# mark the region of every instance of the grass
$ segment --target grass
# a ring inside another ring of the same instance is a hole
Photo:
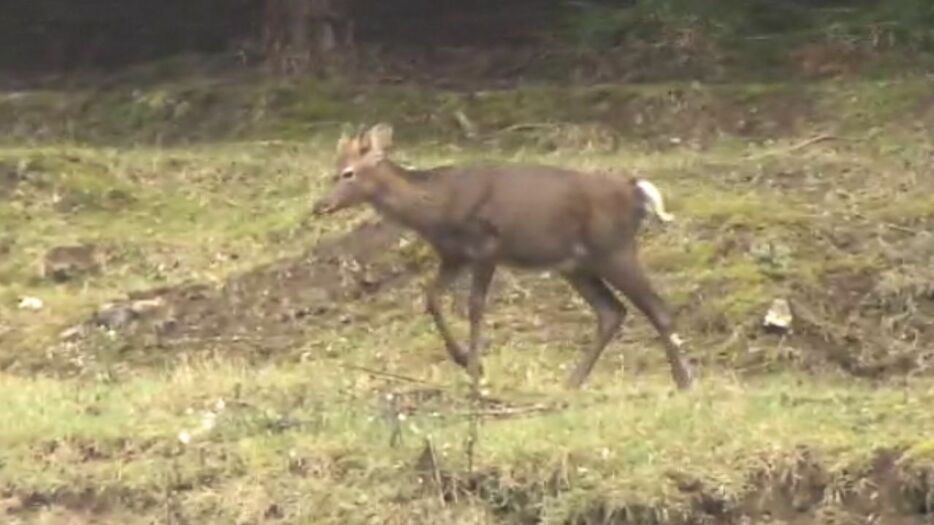
[[[0,513],[26,524],[102,519],[127,523],[477,523],[564,522],[627,512],[645,522],[676,523],[678,515],[722,519],[698,500],[760,518],[765,511],[747,502],[762,495],[761,478],[797,498],[818,498],[806,511],[834,507],[834,494],[875,479],[870,468],[887,449],[896,451],[904,504],[923,509],[928,488],[913,489],[930,469],[933,383],[926,377],[871,383],[846,377],[823,363],[810,373],[783,357],[785,349],[816,357],[823,349],[817,340],[761,334],[759,322],[774,297],[790,297],[821,311],[848,313],[839,299],[850,284],[826,284],[843,273],[877,283],[892,264],[909,277],[924,264],[911,244],[931,223],[928,137],[891,121],[911,105],[877,93],[875,106],[889,134],[870,133],[857,144],[830,141],[795,150],[803,139],[851,118],[826,115],[848,90],[869,91],[869,85],[811,88],[821,99],[803,129],[791,127],[770,138],[704,131],[683,135],[670,108],[651,104],[661,117],[649,129],[602,138],[588,117],[509,136],[490,127],[555,120],[548,87],[517,94],[490,93],[468,109],[484,131],[479,144],[446,140],[458,132],[442,122],[409,137],[403,124],[397,134],[399,159],[422,166],[486,157],[636,173],[660,184],[678,220],[665,226],[649,222],[642,235],[643,257],[661,291],[674,305],[704,378],[697,391],[673,396],[662,353],[645,319],[633,311],[620,338],[603,355],[585,390],[571,393],[561,386],[592,330],[590,312],[557,280],[507,270],[498,274],[488,320],[491,343],[484,357],[490,410],[521,413],[482,420],[471,466],[468,459],[469,389],[464,374],[449,363],[420,301],[429,263],[420,243],[390,249],[383,259],[424,272],[416,279],[355,300],[335,299],[328,314],[283,323],[297,329],[244,342],[229,336],[238,329],[254,330],[252,312],[269,306],[255,297],[288,293],[275,280],[244,279],[265,264],[297,257],[324,237],[347,231],[371,214],[361,210],[327,220],[308,220],[309,201],[325,189],[333,160],[333,130],[303,125],[329,116],[328,98],[305,101],[292,85],[260,89],[246,84],[222,88],[217,97],[234,97],[257,116],[249,133],[212,136],[198,123],[186,142],[154,146],[156,132],[178,139],[203,107],[178,110],[179,101],[207,98],[196,86],[166,86],[133,102],[119,91],[71,116],[97,125],[94,133],[8,136],[0,154],[0,345]],[[156,346],[124,333],[94,333],[83,345],[60,341],[59,334],[109,301],[135,291],[187,283],[255,283],[244,304],[219,305],[244,315],[215,338],[198,335]],[[71,282],[55,284],[37,275],[38,262],[50,247],[74,243],[94,243],[105,253],[104,271]],[[728,108],[732,100],[761,101],[788,89],[733,86],[698,97]],[[432,113],[431,103],[402,88],[371,94],[372,100],[409,101],[390,117]],[[856,311],[896,352],[903,343],[886,319]],[[35,131],[48,107],[28,96],[14,111]],[[135,124],[104,121],[111,104],[137,106]],[[908,297],[917,321],[906,329],[924,330],[924,297]],[[656,103],[671,87],[632,89],[630,105],[638,106],[640,90]],[[46,303],[40,312],[16,308],[19,296],[36,296]],[[428,441],[437,453],[437,471],[418,462]],[[778,374],[748,374],[764,353]],[[819,466],[825,476],[816,488],[786,480],[810,479]],[[436,95],[448,112],[459,105],[456,95]],[[652,137],[685,136],[683,143],[653,143]],[[297,259],[285,269],[295,271],[315,261]],[[854,356],[866,342],[852,338]]]
[[[7,234],[14,244],[13,254],[0,264],[0,276],[8,284],[0,295],[9,309],[20,295],[43,297],[52,312],[61,313],[57,322],[45,316],[47,323],[32,323],[37,314],[7,310],[13,319],[21,322],[25,340],[49,340],[50,329],[61,330],[76,314],[131,291],[188,281],[222,282],[229,275],[302,251],[317,238],[342,228],[340,222],[306,220],[311,196],[324,188],[329,150],[297,144],[276,147],[245,143],[173,150],[131,149],[121,154],[78,146],[62,151],[47,147],[10,149],[4,156],[28,164],[26,180],[17,187],[25,196],[5,205],[27,213],[8,222]],[[807,216],[803,205],[778,204],[776,194],[755,188],[744,191],[706,188],[692,179],[672,179],[661,172],[660,181],[671,195],[675,212],[685,217],[685,224],[668,232],[652,229],[646,248],[646,260],[676,278],[687,275],[696,282],[724,279],[735,282],[738,296],[754,287],[756,296],[770,280],[768,270],[746,254],[737,253],[725,258],[716,256],[712,241],[693,242],[689,248],[675,250],[665,240],[712,235],[715,231],[737,227],[778,231],[801,225]],[[101,246],[109,256],[106,270],[79,283],[57,284],[36,278],[41,255],[52,246],[83,242]],[[584,156],[562,153],[550,155],[545,161],[593,169],[628,169],[641,172],[672,163],[672,159],[614,154]],[[470,158],[470,152],[424,153],[417,150],[405,159],[416,164],[432,165]],[[505,160],[538,161],[534,153],[492,155]],[[125,196],[116,207],[103,204],[116,187]],[[736,300],[736,315],[746,315],[753,302]],[[678,164],[695,170],[697,159],[677,159]],[[58,206],[65,198],[79,201],[74,205]]]
[[[0,438],[4,468],[0,483],[17,493],[89,493],[106,500],[108,494],[125,491],[137,504],[164,500],[168,489],[190,519],[206,504],[213,522],[242,519],[275,506],[288,521],[343,522],[370,508],[392,508],[400,498],[415,506],[437,504],[437,497],[420,484],[414,462],[428,438],[436,448],[441,468],[468,476],[463,440],[468,434],[467,421],[442,407],[413,414],[402,422],[381,400],[388,391],[404,397],[412,387],[382,378],[347,373],[334,365],[344,362],[325,359],[298,365],[247,367],[226,360],[181,366],[170,372],[142,373],[116,385],[5,376],[0,394],[5,403]],[[673,508],[690,503],[673,485],[672,473],[701,480],[730,502],[747,492],[752,474],[792,468],[802,446],[821,459],[834,476],[845,476],[843,468],[864,463],[880,448],[906,448],[934,430],[934,421],[928,409],[934,390],[926,381],[909,390],[893,387],[870,389],[848,381],[830,380],[817,383],[786,374],[748,382],[719,376],[688,395],[671,398],[668,377],[652,375],[625,381],[597,380],[594,391],[560,396],[568,406],[554,412],[482,423],[474,468],[494,479],[499,491],[525,490],[556,524],[582,510],[573,503],[580,497],[622,507],[646,501]],[[558,473],[564,488],[552,494],[537,484]],[[203,434],[196,432],[208,411],[216,411],[216,426]],[[234,497],[244,492],[265,492],[258,503]],[[524,388],[552,389],[548,377]],[[453,401],[467,392],[462,388],[442,393]],[[187,445],[178,439],[183,430],[196,435]],[[491,384],[508,382],[509,375],[493,375]],[[458,382],[449,368],[443,375],[447,384]],[[909,460],[923,465],[928,457],[922,453]],[[402,440],[395,446],[391,437],[396,426]],[[225,400],[224,410],[217,410],[217,400]],[[302,502],[308,496],[321,507]]]

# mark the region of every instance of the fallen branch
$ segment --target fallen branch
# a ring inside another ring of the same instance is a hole
[[[507,133],[521,131],[528,131],[540,129],[556,129],[561,126],[557,124],[547,123],[520,123],[511,125],[496,131],[499,133]]]
[[[359,365],[338,363],[337,366],[342,369],[360,371],[372,376],[392,379],[405,382],[431,386],[444,391],[444,388],[429,381],[396,373],[375,369]]]
[[[473,417],[512,417],[537,413],[556,412],[568,408],[568,405],[548,405],[536,404],[538,405],[516,406],[508,406],[493,408],[489,408],[442,413],[438,413],[438,417],[462,416]]]
[[[773,150],[764,152],[757,155],[746,156],[746,160],[756,160],[770,156],[781,154],[790,154],[815,144],[828,141],[849,141],[854,142],[864,140],[859,138],[850,138],[827,134],[820,134],[783,149]]]
[[[917,229],[915,229],[891,223],[882,223],[882,225],[892,230],[893,230],[914,235],[919,235],[921,232]]]
[[[190,336],[174,337],[170,339],[160,341],[157,345],[150,346],[180,346],[209,343],[218,344],[247,343],[258,345],[265,342],[287,340],[294,340],[298,334],[269,334],[256,336],[248,335],[214,336]]]

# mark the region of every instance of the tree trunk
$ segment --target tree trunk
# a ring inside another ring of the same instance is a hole
[[[292,73],[306,71],[314,64],[327,62],[335,55],[352,48],[354,44],[353,22],[347,10],[348,5],[346,0],[266,0],[263,27],[263,48],[268,63],[276,71],[282,73]]]

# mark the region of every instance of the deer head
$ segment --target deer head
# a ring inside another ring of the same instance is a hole
[[[333,185],[329,192],[314,204],[313,213],[317,215],[334,213],[339,210],[370,201],[378,195],[384,185],[382,178],[388,151],[391,147],[393,130],[389,124],[379,123],[368,130],[351,137],[345,135],[340,138],[337,145],[336,173]]]

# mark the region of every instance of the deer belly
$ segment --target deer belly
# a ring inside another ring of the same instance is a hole
[[[502,255],[505,263],[515,266],[538,269],[548,269],[561,272],[573,271],[583,265],[589,258],[589,250],[581,243],[575,243],[571,245],[555,246],[541,246],[527,247],[523,250],[512,250]]]
[[[442,253],[471,260],[492,260],[498,257],[500,249],[500,243],[499,239],[493,236],[486,236],[468,235],[461,232],[448,232],[447,234],[435,240],[435,244]]]

